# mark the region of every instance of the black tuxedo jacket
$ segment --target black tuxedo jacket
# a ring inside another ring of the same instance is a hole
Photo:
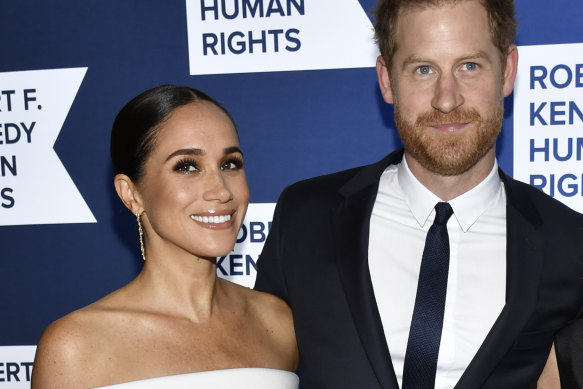
[[[292,307],[300,356],[299,374],[302,389],[323,388],[368,388],[399,389],[373,292],[368,264],[369,222],[381,174],[387,166],[401,161],[404,152],[400,149],[374,164],[296,183],[283,191],[276,207],[272,227],[259,260],[256,289],[279,295]],[[506,304],[486,338],[455,388],[473,389],[534,388],[548,356],[554,334],[568,322],[582,314],[583,298],[583,215],[577,213],[538,190],[510,178],[500,171],[507,195],[507,273]]]

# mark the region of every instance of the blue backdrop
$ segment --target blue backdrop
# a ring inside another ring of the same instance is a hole
[[[379,94],[374,68],[339,69],[191,76],[189,70],[186,6],[184,0],[155,1],[151,0],[52,0],[0,0],[0,72],[86,67],[87,71],[54,146],[56,152],[96,219],[95,223],[0,226],[0,345],[35,345],[44,327],[57,318],[91,302],[126,283],[137,274],[141,265],[133,216],[124,208],[114,192],[109,154],[109,133],[113,119],[123,104],[139,92],[162,83],[184,84],[203,90],[224,104],[238,123],[253,203],[274,203],[285,186],[297,180],[375,161],[399,145],[392,117],[392,108],[384,103]],[[583,2],[579,0],[516,0],[519,25],[518,45],[562,44],[583,42]],[[498,143],[499,164],[509,173],[513,174],[512,98],[508,98],[504,130]],[[52,200],[40,191],[34,194],[42,205],[50,208]],[[375,0],[363,0],[359,3],[368,12],[374,7]],[[322,19],[322,28],[333,21]],[[38,169],[43,169],[43,160],[38,160]],[[0,124],[5,112],[0,109]]]

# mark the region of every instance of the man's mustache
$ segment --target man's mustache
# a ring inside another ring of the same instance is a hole
[[[415,123],[416,126],[434,126],[455,123],[466,123],[483,120],[478,111],[474,109],[459,108],[449,113],[444,113],[437,110],[433,110],[419,115]]]

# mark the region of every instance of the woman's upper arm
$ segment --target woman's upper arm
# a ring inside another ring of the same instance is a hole
[[[554,343],[550,352],[549,357],[542,372],[537,384],[537,389],[561,389],[559,372]]]
[[[65,318],[50,324],[42,334],[38,343],[33,368],[31,380],[31,389],[74,388],[83,388],[83,383],[80,374],[82,370],[81,365],[84,358],[83,354],[82,337],[77,328]]]

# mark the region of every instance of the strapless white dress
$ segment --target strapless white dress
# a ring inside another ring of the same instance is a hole
[[[297,375],[291,372],[277,369],[259,368],[237,368],[233,369],[216,370],[159,377],[135,381],[101,387],[96,389],[112,388],[113,389],[160,389],[164,388],[181,389],[298,389],[299,379]]]

